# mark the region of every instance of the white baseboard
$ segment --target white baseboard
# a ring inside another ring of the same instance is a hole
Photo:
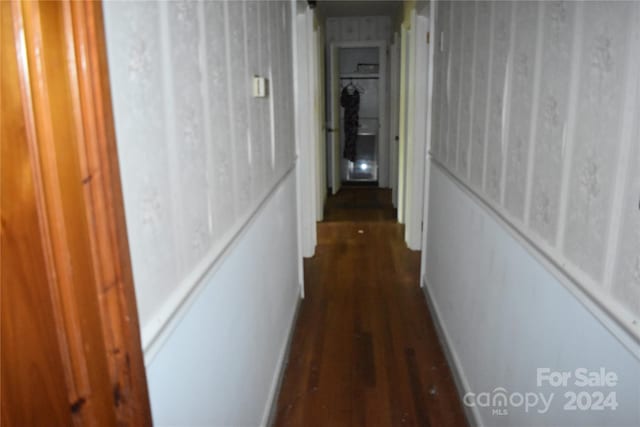
[[[296,306],[289,324],[289,329],[286,340],[281,350],[278,361],[278,367],[273,378],[271,387],[260,425],[262,427],[270,426],[274,423],[277,412],[277,402],[288,360],[292,341],[302,299],[300,293],[297,299]]]
[[[458,394],[461,401],[466,393],[471,391],[470,386],[451,339],[442,320],[441,313],[436,302],[430,292],[430,288],[425,276],[422,289],[425,296],[434,325],[448,363],[451,369]],[[477,407],[470,407],[463,404],[463,408],[469,425],[474,426],[482,427],[482,421],[481,416]]]

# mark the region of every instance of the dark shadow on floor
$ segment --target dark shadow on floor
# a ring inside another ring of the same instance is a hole
[[[393,207],[391,189],[385,189],[376,187],[344,185],[336,195],[329,195],[325,204],[324,217],[324,222],[349,221],[371,221],[375,222],[380,221],[396,221],[397,217],[396,209]]]

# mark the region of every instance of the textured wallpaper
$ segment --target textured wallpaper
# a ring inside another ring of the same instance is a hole
[[[354,41],[389,41],[392,35],[391,30],[391,18],[387,16],[370,16],[368,17],[332,17],[327,19],[326,24],[325,37],[327,43],[335,42]]]
[[[491,205],[605,306],[616,314],[640,337],[640,148],[638,90],[640,71],[640,2],[478,2],[438,2],[435,37],[434,113],[432,131],[432,153],[439,162]]]
[[[107,46],[115,122],[131,254],[139,309],[143,330],[178,287],[189,281],[196,266],[211,258],[229,237],[230,230],[252,211],[294,162],[293,95],[291,14],[289,1],[250,2],[232,1],[191,2],[109,1],[104,3]],[[255,74],[269,78],[270,97],[261,99],[251,97],[251,78]]]

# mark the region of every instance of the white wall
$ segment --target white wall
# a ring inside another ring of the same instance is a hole
[[[341,48],[338,53],[339,69],[340,75],[345,74],[352,74],[361,72],[363,71],[358,71],[358,64],[375,64],[379,65],[379,53],[377,48],[373,47],[364,47],[360,48]]]
[[[266,422],[299,293],[301,276],[297,236],[292,45],[292,3],[288,1],[141,2],[103,2],[115,124],[131,255],[154,421],[158,425],[254,425]],[[269,97],[252,98],[251,81],[254,74],[269,79]]]
[[[638,52],[640,48],[640,2],[438,2],[434,43],[440,47],[435,53],[434,109],[432,128],[432,153],[434,158],[468,186],[530,240],[538,250],[550,258],[627,330],[640,340],[640,230],[638,148]]]
[[[273,187],[291,167],[295,158],[293,104],[291,5],[289,1],[257,2],[104,2],[108,57],[125,207],[144,350],[148,352],[192,291],[202,283],[201,279]],[[253,74],[269,78],[269,98],[253,98],[250,91]]]
[[[481,425],[635,426],[640,424],[640,319],[640,216],[637,197],[640,186],[638,132],[638,61],[640,6],[631,2],[479,2],[438,2],[434,34],[434,85],[430,185],[429,191],[425,290],[448,350],[462,392],[489,393],[492,398],[500,386],[508,392],[555,392],[550,410],[546,414],[510,407],[507,415],[495,415],[490,408],[473,408],[472,421]],[[567,371],[583,368],[596,370],[602,367],[617,374],[619,383],[613,388],[580,388],[569,381],[568,386],[555,389],[536,387],[537,368]],[[615,391],[618,404],[616,411],[564,411],[566,391]]]
[[[359,41],[390,41],[392,35],[391,28],[391,17],[387,16],[367,16],[363,17],[333,17],[327,18],[325,35],[327,44],[334,42]]]
[[[481,202],[439,166],[433,166],[431,176],[426,291],[431,300],[432,313],[438,318],[463,392],[491,392],[498,387],[504,387],[509,392],[556,392],[548,414],[526,413],[523,408],[508,408],[509,415],[493,416],[490,409],[480,408],[474,414],[479,425],[494,426],[539,426],[544,425],[581,426],[640,426],[640,362],[572,293],[571,288],[567,287],[542,264]],[[536,369],[546,367],[555,370],[573,370],[583,367],[594,371],[602,367],[617,374],[619,379],[615,388],[586,388],[588,392],[614,390],[619,406],[615,411],[563,411],[564,392],[586,390],[573,386],[553,390],[536,387]]]
[[[291,230],[296,221],[295,194],[295,172],[291,171],[260,209],[217,268],[205,278],[205,285],[200,294],[163,347],[147,368],[148,379],[154,424],[160,426],[250,426],[265,425],[273,399],[298,298],[298,277],[296,253],[296,235]]]

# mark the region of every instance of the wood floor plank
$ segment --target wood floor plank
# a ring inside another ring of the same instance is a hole
[[[318,244],[315,257],[305,260],[305,295],[294,331],[290,353],[277,403],[275,426],[466,426],[466,421],[454,383],[419,284],[420,254],[405,247],[403,226],[395,222],[395,214],[389,190],[363,187],[355,188],[344,187],[337,195],[329,197],[325,212],[325,222],[318,224]]]

